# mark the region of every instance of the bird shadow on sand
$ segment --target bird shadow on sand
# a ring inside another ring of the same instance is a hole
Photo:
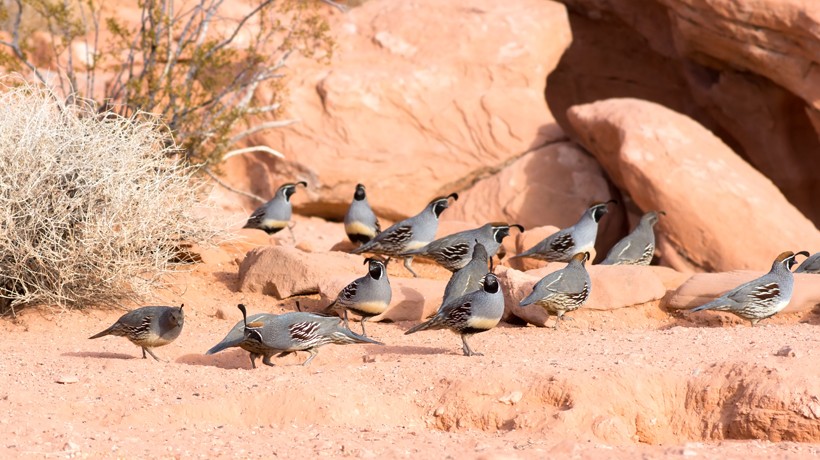
[[[422,355],[445,354],[451,351],[451,350],[439,347],[429,347],[405,345],[385,345],[387,346],[369,347],[368,354],[373,355],[388,355],[392,354],[397,355]]]
[[[251,366],[248,352],[240,349],[229,349],[213,355],[197,354],[193,353],[180,356],[174,361],[177,363],[200,366],[210,366],[225,369],[251,369]],[[257,365],[261,364],[261,360],[257,360]]]
[[[103,352],[65,352],[60,355],[65,356],[87,358],[110,359],[119,359],[123,360],[132,359],[142,359],[142,357],[137,355],[133,355],[121,353]]]

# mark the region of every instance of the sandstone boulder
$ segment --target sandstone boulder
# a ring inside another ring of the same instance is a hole
[[[249,143],[267,145],[286,154],[284,161],[260,153],[233,157],[222,166],[228,183],[267,198],[281,182],[304,178],[309,184],[310,201],[294,204],[297,212],[337,219],[343,216],[358,181],[367,184],[370,203],[380,217],[396,220],[417,213],[433,196],[464,190],[478,178],[503,166],[506,162],[564,136],[547,109],[543,95],[546,77],[571,41],[565,7],[557,3],[534,0],[499,2],[491,0],[460,0],[441,2],[434,0],[371,0],[343,15],[333,16],[331,28],[337,45],[330,65],[291,60],[288,65],[300,70],[288,83],[290,102],[284,117],[300,120],[289,127],[263,132],[249,139]],[[222,191],[221,205],[230,206],[244,199]]]
[[[820,246],[820,234],[811,222],[789,203],[773,184],[739,157],[715,136],[690,119],[656,104],[632,99],[614,99],[570,108],[568,116],[582,144],[596,156],[617,186],[629,194],[642,210],[655,209],[666,210],[668,214],[655,227],[667,237],[675,251],[697,268],[704,270],[724,270],[765,266],[780,252]]]
[[[627,0],[559,0],[569,6],[573,43],[548,79],[547,94],[550,109],[564,130],[572,131],[563,113],[571,106],[611,98],[632,97],[656,102],[693,118],[720,137],[753,166],[772,180],[790,201],[816,224],[820,226],[820,208],[814,205],[820,190],[820,162],[816,162],[816,153],[820,147],[820,70],[820,36],[816,31],[820,22],[820,2],[765,0],[740,3],[732,0],[653,0],[638,2]]]
[[[441,216],[443,220],[460,220],[474,222],[480,225],[487,222],[498,221],[522,224],[526,229],[546,225],[553,225],[561,228],[574,224],[591,203],[605,201],[611,198],[610,186],[600,166],[592,156],[573,143],[559,142],[526,154],[495,174],[479,181],[462,194],[458,204]],[[619,236],[617,230],[623,223],[623,214],[621,208],[613,208],[601,222],[599,234],[600,247],[607,248],[612,246]]]
[[[763,275],[763,272],[743,271],[733,271],[721,273],[705,273],[695,274],[664,300],[663,304],[665,308],[673,310],[690,309],[709,302],[742,284]],[[795,284],[792,299],[783,312],[812,312],[820,303],[820,274],[794,274]]]
[[[590,298],[582,308],[593,310],[613,310],[641,304],[663,298],[667,291],[661,278],[656,273],[653,267],[629,266],[590,266],[588,269],[592,283]],[[525,272],[505,267],[499,267],[497,271],[505,296],[505,320],[516,317],[537,326],[546,326],[549,317],[541,307],[534,305],[519,307],[519,302],[531,292],[534,284],[548,274],[565,267],[563,263],[553,262],[542,268]]]
[[[281,299],[293,296],[319,293],[321,280],[347,273],[352,280],[358,277],[357,273],[362,272],[363,257],[339,252],[319,253],[308,253],[293,247],[276,246],[255,248],[249,252],[239,266],[239,291],[258,292]]]

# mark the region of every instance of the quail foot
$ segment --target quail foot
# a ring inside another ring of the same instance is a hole
[[[419,331],[427,330],[448,329],[461,336],[463,346],[462,351],[465,356],[481,355],[470,348],[467,339],[473,335],[490,330],[498,324],[504,312],[504,299],[498,279],[493,273],[486,273],[482,281],[481,289],[469,293],[463,296],[459,297],[440,307],[436,315],[427,321],[408,330],[404,334],[412,334]]]
[[[109,335],[126,337],[129,341],[142,348],[142,357],[147,359],[146,352],[157,361],[161,360],[153,353],[152,348],[163,346],[172,342],[180,335],[184,322],[183,303],[180,307],[160,306],[148,306],[139,308],[122,315],[112,326],[101,332],[93,335],[88,339],[94,339]]]
[[[546,238],[531,248],[513,257],[516,258],[527,257],[550,262],[567,262],[576,254],[593,251],[598,229],[598,223],[608,210],[607,204],[618,204],[614,199],[603,203],[596,203],[589,207],[583,214],[577,223],[570,227],[562,229]]]
[[[746,283],[726,293],[713,301],[690,310],[691,313],[706,310],[725,311],[747,320],[754,326],[761,320],[771,317],[787,306],[792,296],[794,279],[791,269],[796,263],[796,255],[802,255],[809,257],[809,252],[801,251],[797,253],[787,252],[781,253],[772,264],[770,271],[761,277]]]
[[[565,318],[565,313],[578,309],[588,300],[591,290],[591,279],[584,265],[589,258],[589,253],[585,252],[574,255],[565,268],[556,271],[547,275],[535,284],[531,293],[518,304],[522,307],[535,304],[543,308],[548,315],[556,315],[554,329],[558,328],[559,322],[570,318]]]
[[[425,246],[433,240],[438,228],[439,218],[442,212],[450,206],[449,199],[458,200],[458,195],[454,193],[444,197],[439,197],[431,201],[421,213],[397,223],[380,233],[369,242],[352,251],[353,254],[369,253],[382,255],[390,257],[400,257],[404,259],[404,267],[415,277],[419,276],[411,268],[413,256],[401,256],[402,253]]]

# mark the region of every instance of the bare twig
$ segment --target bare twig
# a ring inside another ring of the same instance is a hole
[[[262,123],[244,131],[230,138],[230,142],[233,144],[244,138],[261,131],[269,129],[285,127],[299,122],[301,120],[295,119],[290,119],[286,120],[279,120]]]

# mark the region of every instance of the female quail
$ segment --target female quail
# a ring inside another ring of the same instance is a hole
[[[654,226],[658,222],[660,214],[667,214],[663,211],[650,211],[643,215],[635,229],[629,234],[614,245],[600,265],[649,265],[654,255],[655,247],[655,241]]]
[[[184,322],[183,304],[179,307],[161,306],[150,306],[142,307],[124,314],[111,326],[105,330],[88,338],[94,339],[108,335],[123,336],[142,349],[143,359],[147,358],[146,352],[156,360],[161,360],[153,353],[152,348],[166,345],[172,342],[180,335]]]
[[[531,293],[518,304],[522,307],[534,304],[541,306],[549,315],[556,315],[554,329],[558,328],[559,321],[565,320],[564,313],[580,308],[588,300],[591,290],[591,279],[584,265],[590,256],[588,252],[573,255],[565,268],[556,271],[547,275],[535,284]]]

